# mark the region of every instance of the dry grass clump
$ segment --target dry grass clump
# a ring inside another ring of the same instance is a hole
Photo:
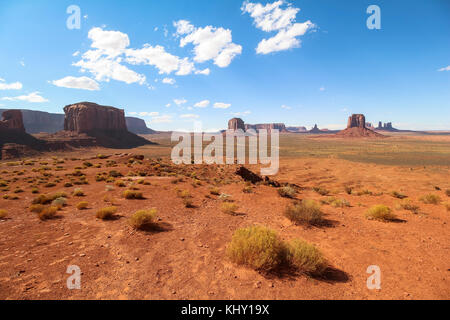
[[[141,229],[150,226],[155,222],[157,215],[157,211],[154,207],[153,209],[145,210],[140,210],[136,212],[131,216],[130,221],[130,225],[135,229]]]
[[[282,241],[280,240],[275,232],[265,227],[259,226],[252,226],[250,227],[236,230],[227,249],[227,254],[231,261],[240,265],[245,265],[260,271],[271,271],[277,268],[282,263],[284,248]]]
[[[34,199],[33,198],[32,204],[40,204],[44,205],[49,204],[56,199],[61,198],[67,198],[67,194],[63,192],[58,192],[54,194],[46,194],[48,195],[42,194],[40,195]]]
[[[245,193],[252,193],[253,191],[253,187],[251,186],[244,186],[242,191]]]
[[[37,188],[32,188],[31,193],[34,194],[38,194],[39,193],[39,189]]]
[[[124,181],[122,180],[117,180],[114,182],[115,186],[120,187],[125,187],[126,185]]]
[[[76,206],[78,210],[84,210],[88,208],[88,202],[84,201],[80,202],[76,205]]]
[[[392,196],[399,199],[404,199],[408,197],[409,196],[407,196],[396,191],[393,191],[390,193],[391,195]]]
[[[0,209],[0,219],[2,219],[6,218],[7,214],[7,211],[3,209]]]
[[[66,198],[62,197],[59,197],[52,201],[51,205],[58,208],[58,210],[64,207],[64,205],[65,207],[67,202]]]
[[[241,265],[247,266],[259,271],[268,272],[274,271],[282,266],[288,266],[303,274],[312,275],[319,275],[323,273],[328,266],[327,262],[320,251],[313,245],[299,239],[292,240],[289,244],[280,240],[276,232],[268,228],[260,226],[251,226],[236,230],[228,247],[226,253],[232,262]]]
[[[239,206],[234,203],[228,202],[223,202],[221,206],[221,208],[222,212],[226,214],[230,214],[232,215],[236,213],[236,212],[239,208]]]
[[[296,193],[296,190],[293,188],[289,186],[285,186],[278,189],[278,191],[279,195],[283,197],[290,198],[291,198],[295,197]]]
[[[401,209],[410,211],[416,214],[417,214],[420,208],[419,206],[415,205],[412,201],[408,199],[404,199],[396,205],[396,209]]]
[[[429,194],[422,196],[420,199],[423,203],[428,204],[434,204],[436,205],[440,203],[441,202],[441,198],[437,195],[433,194]]]
[[[127,199],[133,200],[134,199],[144,199],[142,192],[137,191],[133,190],[127,190],[123,192],[123,196]]]
[[[313,190],[319,194],[323,196],[325,196],[329,194],[330,192],[330,191],[321,187],[314,187]]]
[[[80,188],[76,188],[72,193],[74,196],[81,197],[85,196],[84,191]]]
[[[325,204],[330,205],[336,208],[339,208],[350,207],[350,203],[345,199],[338,199],[334,197],[329,197],[326,199],[321,199],[320,202],[321,204]]]
[[[450,197],[450,189],[447,189],[445,192],[448,197]]]
[[[388,207],[384,205],[377,205],[373,206],[367,210],[365,215],[367,219],[371,220],[375,220],[388,222],[389,221],[393,221],[397,219],[396,215],[392,213],[392,210]]]
[[[447,211],[450,211],[450,202],[446,202],[445,204],[444,202],[444,206],[445,206]]]
[[[295,203],[288,206],[285,211],[285,216],[295,223],[304,223],[312,225],[322,224],[323,220],[323,214],[320,208],[319,204],[312,200],[305,199],[300,202]]]
[[[49,206],[51,207],[46,207],[40,212],[38,214],[39,219],[43,221],[46,220],[48,220],[54,218],[58,210],[58,208],[54,206]]]
[[[117,211],[117,207],[111,206],[110,207],[106,207],[98,210],[96,214],[96,217],[100,219],[105,220],[112,219],[114,215]]]
[[[313,245],[303,240],[295,239],[287,244],[286,249],[286,259],[290,265],[294,267],[298,272],[311,275],[319,275],[323,273],[328,266],[325,259],[320,251]]]

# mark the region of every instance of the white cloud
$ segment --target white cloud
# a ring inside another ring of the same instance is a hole
[[[169,103],[164,106],[168,108],[171,107],[171,103]]]
[[[129,115],[134,115],[132,116],[137,115],[139,114],[136,112],[130,112]]]
[[[204,108],[209,106],[210,102],[209,100],[204,100],[202,101],[201,101],[195,104],[194,107],[200,108]]]
[[[449,66],[438,69],[439,72],[446,71],[450,71],[450,64]]]
[[[180,118],[189,119],[195,119],[199,118],[199,115],[193,114],[184,114],[180,115]]]
[[[152,118],[150,122],[154,124],[161,123],[171,123],[172,121],[172,116],[170,115],[162,115],[153,117]]]
[[[169,84],[171,85],[175,84],[176,81],[172,78],[165,78],[161,81],[165,84]]]
[[[321,91],[325,91],[325,87],[322,87],[318,89]]]
[[[218,102],[214,104],[214,108],[219,109],[227,109],[232,106],[230,105],[232,104],[220,103],[222,102]]]
[[[106,31],[101,28],[95,27],[90,30],[88,34],[88,38],[92,40],[91,47],[102,50],[109,56],[115,56],[119,55],[129,46],[130,42],[128,35],[119,31]]]
[[[188,102],[187,101],[186,99],[175,99],[173,100],[175,104],[179,106]]]
[[[212,26],[207,26],[203,28],[196,28],[187,21],[185,20],[179,20],[173,24],[177,29],[176,36],[183,36],[180,40],[180,47],[184,47],[191,42],[194,46],[194,61],[201,63],[206,61],[213,60],[216,65],[222,68],[227,67],[231,62],[235,56],[241,54],[242,50],[242,46],[232,43],[232,33],[230,29],[225,29],[221,27],[217,28]]]
[[[73,53],[73,54],[71,55],[75,57],[80,55],[80,51],[77,51]]]
[[[67,77],[57,80],[52,81],[51,83],[56,86],[61,87],[86,90],[95,91],[100,90],[99,84],[94,80],[85,76],[76,78],[78,77],[67,76]]]
[[[25,63],[24,60],[22,60],[18,63],[23,67],[25,67]]]
[[[208,75],[210,74],[210,70],[211,69],[207,68],[203,70],[198,70],[194,73],[197,74]]]
[[[243,112],[232,112],[229,114],[235,117],[238,117],[247,115],[251,114],[251,111],[245,111]]]
[[[281,108],[284,109],[288,110],[292,109],[290,106],[282,105]]]
[[[279,31],[276,35],[270,38],[262,40],[257,46],[256,51],[259,54],[266,54],[290,49],[291,48],[300,47],[301,42],[297,37],[304,35],[308,30],[314,28],[314,24],[309,20],[302,23],[296,23],[296,16],[300,9],[292,7],[290,4],[282,0],[271,3],[269,3],[264,6],[259,3],[252,3],[246,0],[240,9],[245,13],[249,13],[254,20],[256,27],[266,32]],[[280,8],[284,6],[287,8]]]
[[[138,113],[139,116],[144,117],[148,116],[153,117],[159,116],[159,112],[142,112]]]
[[[22,83],[18,82],[10,83],[4,83],[5,81],[4,79],[0,78],[0,90],[18,90],[22,89],[23,86]]]
[[[23,95],[15,97],[4,97],[0,100],[13,101],[24,101],[34,103],[39,103],[48,102],[48,100],[42,97],[39,92],[34,92],[27,95]]]

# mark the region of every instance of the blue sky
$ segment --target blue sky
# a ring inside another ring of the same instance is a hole
[[[90,101],[125,109],[127,115],[138,115],[151,127],[160,130],[201,128],[207,130],[224,128],[228,119],[236,115],[251,123],[283,122],[288,125],[311,126],[318,122],[319,127],[333,129],[344,127],[350,113],[365,113],[368,122],[393,122],[396,127],[407,129],[450,129],[450,0],[387,1],[373,0],[338,1],[324,0],[284,1],[187,0],[171,1],[80,1],[1,0],[0,8],[0,108],[22,108],[61,113],[65,105],[81,101]],[[381,9],[381,30],[369,30],[366,25],[368,6],[375,4]],[[67,7],[75,4],[81,9],[80,29],[67,29]]]

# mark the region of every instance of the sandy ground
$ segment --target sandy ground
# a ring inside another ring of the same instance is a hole
[[[294,183],[302,187],[296,199],[326,199],[311,188],[316,187],[326,188],[333,197],[346,199],[352,207],[340,208],[322,205],[329,225],[321,227],[296,226],[282,214],[291,200],[280,197],[275,188],[264,185],[255,186],[251,194],[242,192],[244,184],[227,172],[229,180],[219,187],[221,192],[231,195],[239,206],[238,215],[227,215],[220,211],[221,200],[209,194],[212,181],[203,180],[202,185],[194,187],[190,178],[176,184],[173,177],[149,176],[143,178],[151,185],[137,185],[146,200],[127,200],[121,197],[124,188],[114,187],[114,191],[107,191],[105,186],[114,184],[94,181],[96,173],[114,169],[124,174],[136,168],[127,166],[124,158],[114,156],[108,160],[117,160],[118,167],[105,169],[106,160],[88,160],[103,167],[82,169],[90,184],[80,186],[87,196],[81,198],[70,196],[67,207],[63,208],[56,219],[41,221],[27,209],[35,196],[22,178],[41,175],[31,171],[35,166],[6,166],[4,162],[0,168],[0,180],[10,180],[9,191],[0,194],[12,194],[17,185],[24,190],[16,201],[0,198],[0,208],[8,211],[8,218],[0,221],[0,299],[370,299],[450,299],[450,213],[443,204],[431,205],[420,202],[419,197],[431,192],[449,202],[444,190],[450,189],[449,167],[406,167],[359,163],[338,159],[295,158],[282,159],[277,181]],[[332,267],[322,280],[291,274],[265,275],[244,267],[234,265],[226,258],[225,250],[235,229],[256,224],[264,225],[276,230],[282,239],[302,238],[316,245],[323,253]],[[399,200],[388,194],[395,190],[404,194],[421,207],[419,215],[403,210],[394,210],[400,221],[388,223],[367,220],[363,213],[373,204],[384,204],[394,208]],[[136,231],[129,226],[128,219],[137,209],[154,207],[158,209],[159,229],[151,231]],[[76,187],[64,188],[68,173],[83,164],[82,160],[66,160],[61,171],[52,171],[51,182],[58,175],[62,180],[53,188],[38,187],[42,193],[65,191],[69,194]],[[107,206],[103,199],[105,195],[110,195],[119,209],[117,219],[110,221],[96,220],[95,210]],[[65,284],[69,276],[66,272],[68,265],[78,265],[81,270],[81,290],[69,290]],[[366,283],[368,276],[366,270],[371,264],[381,267],[381,290],[368,290]],[[185,208],[175,188],[191,190],[195,208]],[[371,190],[373,195],[347,195],[345,185],[358,190]],[[89,210],[79,211],[75,206],[79,201],[88,201]],[[28,170],[20,177],[13,171]],[[95,152],[85,151],[84,157],[92,156]]]

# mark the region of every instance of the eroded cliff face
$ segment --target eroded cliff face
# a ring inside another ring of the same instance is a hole
[[[127,131],[127,128],[124,114],[124,110],[112,107],[99,105],[94,103],[86,102],[78,103],[64,107],[65,116],[64,125],[64,130],[80,133],[104,132],[120,132]]]
[[[360,128],[364,128],[366,127],[366,123],[365,116],[362,114],[353,114],[353,115],[349,117],[348,122],[347,128],[355,128],[353,127]]]
[[[0,120],[0,132],[5,133],[9,132],[14,133],[25,133],[25,128],[23,122],[22,112],[19,110],[7,110],[2,113],[2,120]]]
[[[242,130],[246,130],[245,124],[243,120],[239,118],[234,118],[230,120],[229,119],[228,125],[228,129],[231,130],[238,130],[238,129]]]
[[[131,117],[127,117],[125,118],[126,122],[126,125],[129,131],[136,134],[153,134],[157,132],[153,130],[149,128],[148,128],[144,120],[139,118]]]
[[[252,129],[257,130],[265,129],[266,130],[269,132],[275,129],[280,131],[281,132],[287,132],[287,130],[285,124],[281,123],[269,123],[265,124],[246,124],[245,126],[246,130]]]

